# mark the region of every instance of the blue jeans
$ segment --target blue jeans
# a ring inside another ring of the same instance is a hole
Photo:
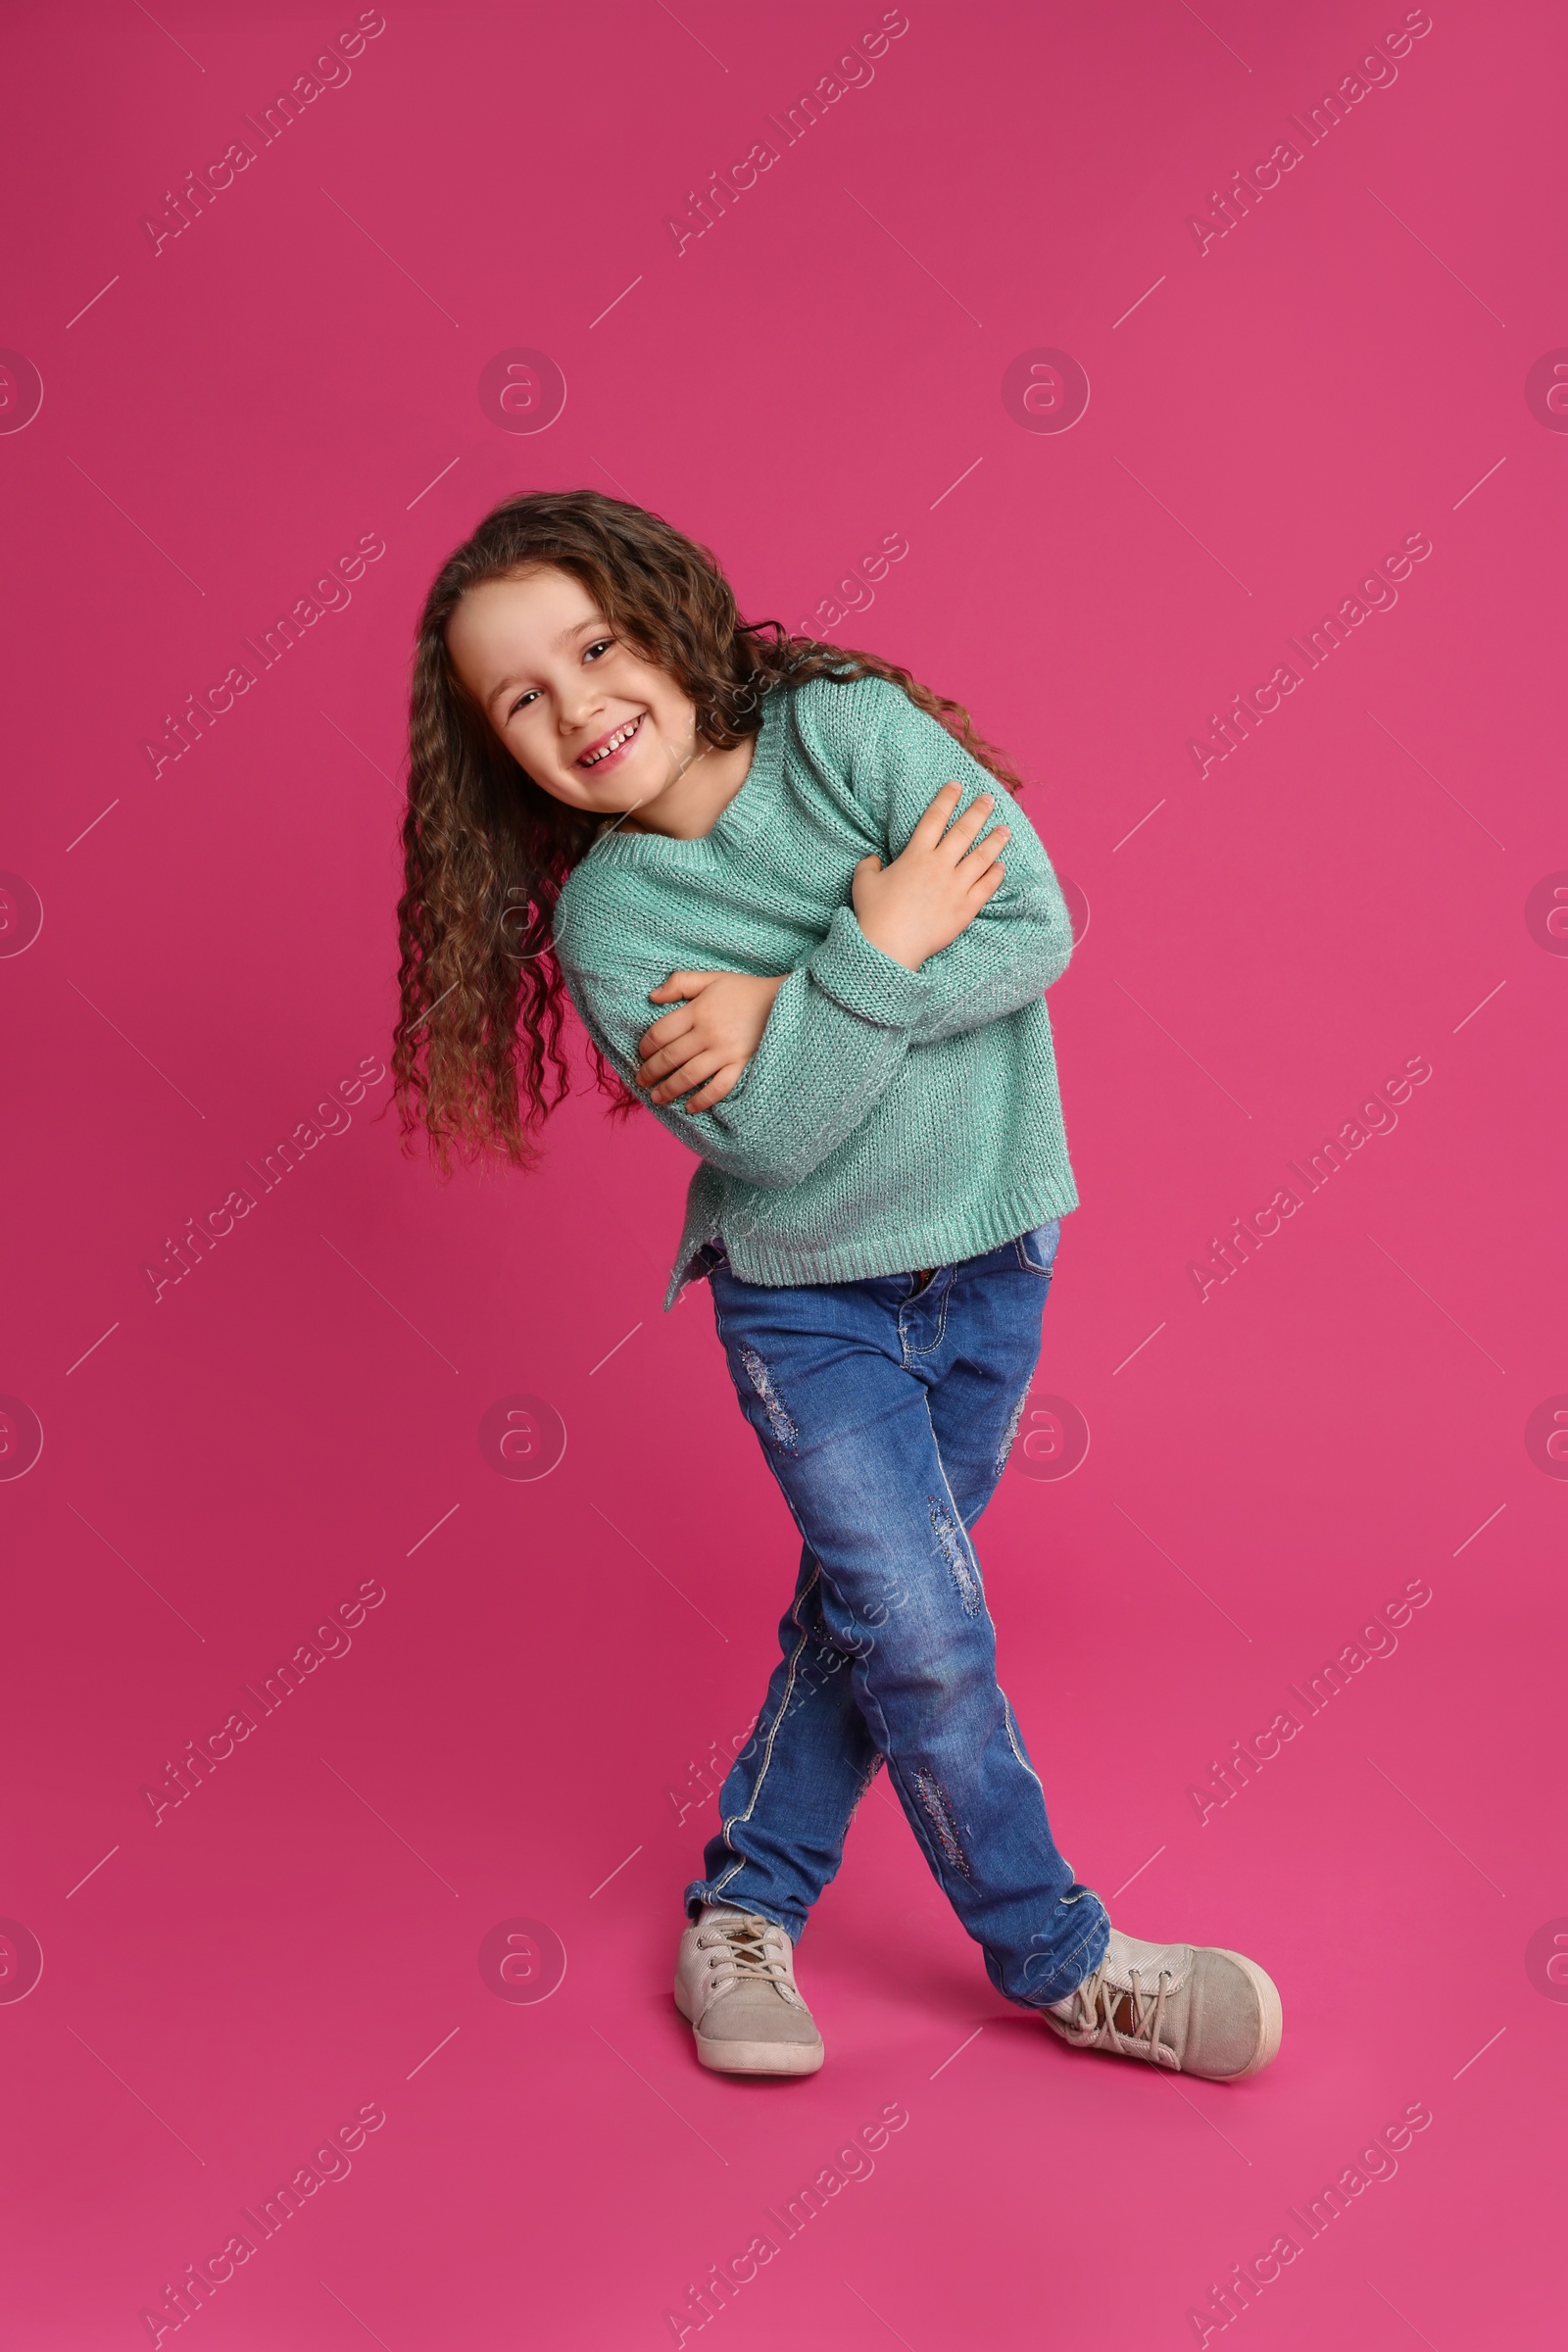
[[[805,1542],[795,1597],[780,1626],[781,1654],[755,1730],[720,1789],[721,1829],[704,1849],[706,1876],[686,1887],[687,1913],[718,1901],[761,1915],[798,1939],[811,1904],[838,1870],[850,1819],[882,1762],[929,1865],[1004,1996],[1030,2007],[1060,1999],[1093,1972],[1104,1950],[1109,1921],[1097,1895],[1076,1880],[1053,1839],[1042,1787],[996,1673],[995,1633],[970,1534],[1001,1477],[1033,1378],[1060,1226],[1057,1219],[989,1252],[931,1271],[806,1287],[758,1286],[735,1276],[719,1242],[705,1251],[717,1326],[737,1394]]]

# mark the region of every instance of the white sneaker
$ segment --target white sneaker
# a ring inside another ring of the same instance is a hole
[[[1041,2011],[1047,2025],[1072,2047],[1101,2049],[1214,2080],[1234,2080],[1257,2072],[1276,2056],[1282,2037],[1282,2005],[1275,1984],[1255,1962],[1223,1948],[1151,1943],[1111,1929],[1104,1957],[1094,1974],[1068,1996]]]
[[[824,2062],[824,2044],[795,1984],[793,1944],[787,1934],[772,1922],[726,1906],[706,1905],[681,1937],[674,1985],[675,2005],[692,2025],[698,2059],[710,2069],[749,2074],[803,2075],[816,2072]]]

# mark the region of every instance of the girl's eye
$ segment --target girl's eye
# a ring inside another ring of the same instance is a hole
[[[590,642],[584,651],[584,661],[590,660],[612,649],[615,641],[612,636]],[[511,707],[508,712],[509,719],[526,708],[537,696],[537,690],[525,690]]]

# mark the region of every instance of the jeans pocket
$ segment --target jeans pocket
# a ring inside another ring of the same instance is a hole
[[[1058,1218],[1017,1237],[1014,1245],[1019,1264],[1026,1269],[1049,1278],[1052,1274],[1060,1237],[1060,1222]]]

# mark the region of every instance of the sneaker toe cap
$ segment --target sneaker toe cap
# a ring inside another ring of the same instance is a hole
[[[768,1993],[760,1998],[733,1992],[716,1999],[706,2008],[699,2027],[704,2039],[712,2042],[761,2042],[814,2047],[820,2036],[808,2010]]]
[[[1264,1970],[1244,1956],[1215,1946],[1196,1953],[1183,2071],[1219,2079],[1230,2079],[1257,2072],[1277,2054],[1282,2034],[1282,2010],[1279,1993]]]

